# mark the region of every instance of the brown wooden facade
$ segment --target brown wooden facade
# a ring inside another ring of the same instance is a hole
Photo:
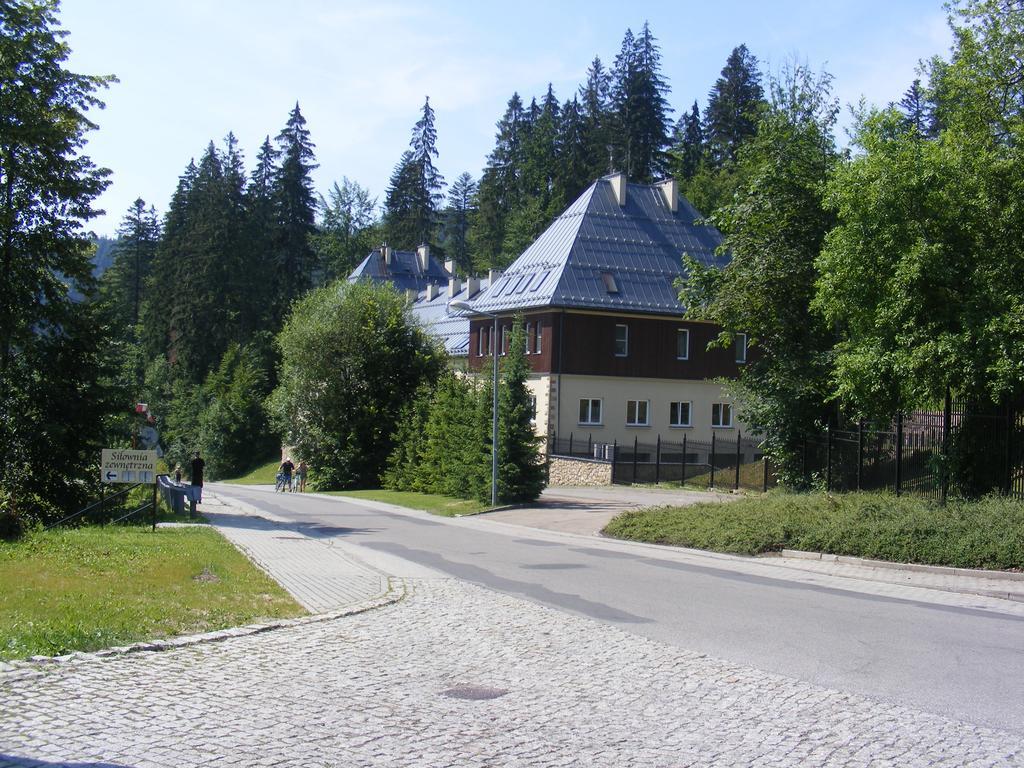
[[[742,363],[737,363],[734,347],[707,349],[708,344],[718,335],[720,328],[714,324],[688,321],[676,317],[631,315],[577,311],[547,311],[522,315],[531,330],[526,343],[531,352],[526,357],[533,373],[559,373],[604,376],[704,380],[722,377],[736,378]],[[469,368],[478,371],[489,357],[490,339],[494,321],[490,319],[472,319],[470,329]],[[616,356],[616,328],[619,324],[628,326],[628,350],[625,356]],[[677,332],[680,328],[689,331],[689,359],[677,359]],[[499,319],[499,327],[505,327],[506,346],[511,333],[512,318]],[[539,326],[541,335],[540,353],[536,353],[534,334]]]

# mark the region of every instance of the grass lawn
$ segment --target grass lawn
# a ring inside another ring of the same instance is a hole
[[[215,531],[205,528],[165,528],[152,532],[144,526],[112,526],[38,532],[14,543],[0,542],[0,659],[17,659],[37,654],[54,655],[218,629],[269,619],[304,615],[304,610]]]
[[[919,498],[872,493],[835,495],[776,492],[759,497],[743,498],[727,504],[704,503],[686,507],[666,507],[623,513],[608,524],[603,533],[619,538],[741,554],[753,554],[790,549],[813,551],[891,561],[990,569],[1024,569],[1024,504],[995,496],[974,502],[950,501],[946,508]]]
[[[461,515],[473,514],[484,511],[489,508],[489,504],[473,500],[458,499],[440,495],[411,492],[380,490],[360,490],[356,491],[341,491],[327,492],[331,495],[359,498],[384,502],[414,509],[427,511],[433,514],[450,517]]]
[[[281,460],[277,459],[273,459],[254,469],[246,475],[237,478],[229,479],[218,479],[217,482],[252,485],[275,485],[276,481],[276,476],[281,464]]]

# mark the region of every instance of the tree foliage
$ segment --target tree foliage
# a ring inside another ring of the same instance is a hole
[[[392,438],[399,413],[424,381],[435,380],[443,364],[443,353],[408,316],[405,300],[391,286],[341,282],[316,289],[297,302],[276,340],[281,357],[280,382],[269,401],[273,423],[286,444],[295,446],[298,455],[311,464],[319,488],[369,487],[377,483],[393,447]]]
[[[438,155],[436,147],[437,136],[434,112],[427,97],[424,103],[421,116],[413,128],[409,148],[402,156],[391,177],[385,200],[384,227],[388,241],[393,247],[410,250],[422,244],[436,244],[435,233],[444,182],[443,178],[434,165],[434,160]]]

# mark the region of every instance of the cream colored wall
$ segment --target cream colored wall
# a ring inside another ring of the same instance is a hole
[[[552,405],[553,399],[551,385],[551,377],[547,375],[535,376],[530,377],[526,383],[527,387],[537,399],[537,411],[535,425],[535,434],[546,436],[549,432],[552,424],[551,420],[553,416]]]
[[[711,428],[712,404],[716,402],[732,403],[731,399],[723,395],[721,384],[705,381],[677,380],[567,375],[561,377],[560,407],[557,422],[552,418],[551,428],[563,439],[573,433],[583,439],[592,433],[594,442],[610,443],[617,440],[620,444],[632,443],[636,436],[641,443],[653,443],[660,433],[662,440],[680,440],[685,432],[689,440],[710,441],[714,431],[721,440],[725,435],[734,440],[737,428],[747,431],[744,425],[738,423],[734,411],[732,428]],[[630,400],[649,400],[650,427],[626,427],[626,403]],[[585,398],[602,398],[602,426],[578,424],[579,400]],[[691,428],[669,427],[671,401],[691,401]]]

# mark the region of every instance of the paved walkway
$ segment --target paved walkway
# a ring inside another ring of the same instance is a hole
[[[186,766],[675,766],[1005,766],[1024,765],[1024,738],[877,700],[835,691],[650,641],[614,627],[425,571],[391,582],[404,599],[377,610],[167,650],[109,656],[81,655],[62,663],[25,665],[0,675],[0,767],[163,768]],[[242,508],[234,511],[211,498],[202,511],[308,605],[337,605],[385,588],[387,580],[323,528],[314,535]]]

